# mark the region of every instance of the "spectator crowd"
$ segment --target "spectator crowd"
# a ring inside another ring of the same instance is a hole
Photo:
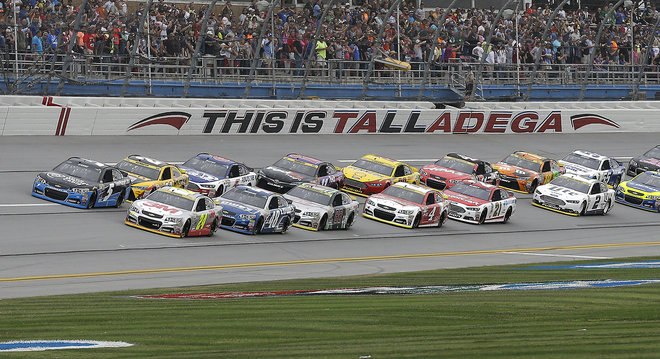
[[[146,16],[148,24],[139,25],[147,1],[105,0],[89,0],[82,9],[80,0],[0,0],[0,52],[9,60],[14,50],[31,58],[45,58],[52,53],[65,54],[71,40],[73,55],[96,62],[127,63],[134,46],[138,56],[153,62],[170,62],[187,66],[197,48],[199,57],[214,58],[223,69],[248,68],[256,55],[261,67],[288,67],[298,74],[304,66],[325,68],[330,61],[349,71],[363,68],[372,56],[387,56],[411,63],[414,69],[423,69],[428,62],[437,67],[453,62],[479,62],[485,53],[485,62],[494,66],[531,63],[539,56],[541,64],[548,67],[558,64],[587,64],[593,55],[593,64],[639,65],[646,57],[648,64],[660,65],[660,35],[648,46],[659,12],[654,8],[635,8],[631,18],[631,9],[622,7],[610,11],[613,3],[594,9],[560,10],[552,23],[547,25],[553,9],[548,6],[505,11],[498,22],[493,23],[499,9],[451,9],[443,24],[444,8],[431,9],[414,1],[405,0],[387,17],[392,0],[355,0],[345,3],[337,2],[328,10],[329,1],[308,0],[300,7],[277,6],[271,15],[268,0],[255,0],[247,6],[232,5],[230,1],[217,2],[205,24],[201,23],[209,5],[154,1]],[[602,22],[607,24],[598,43],[595,35]],[[76,17],[80,12],[83,20],[76,27]],[[257,43],[263,26],[266,36]],[[313,39],[319,25],[319,35],[314,46]],[[489,45],[486,38],[491,31],[493,35]],[[377,41],[382,28],[382,41]],[[547,26],[547,37],[542,38]]]

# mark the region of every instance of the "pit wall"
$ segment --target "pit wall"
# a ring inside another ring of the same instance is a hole
[[[593,104],[557,103],[555,107],[549,107],[547,102],[534,108],[533,104],[526,104],[524,109],[512,107],[507,109],[501,104],[482,104],[461,109],[435,109],[430,103],[410,103],[382,102],[282,101],[249,103],[213,100],[174,100],[166,107],[162,100],[149,99],[129,103],[121,99],[96,99],[48,97],[20,97],[0,99],[0,135],[208,135],[291,134],[457,134],[479,133],[484,134],[639,132],[660,132],[660,110],[653,102],[640,106],[639,102],[617,102],[615,107]]]

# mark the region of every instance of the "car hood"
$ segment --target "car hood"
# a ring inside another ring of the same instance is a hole
[[[230,200],[222,200],[222,199],[216,202],[222,207],[223,211],[229,211],[237,213],[260,214],[262,211],[262,209],[249,205],[234,201]]]
[[[598,171],[581,165],[572,163],[564,162],[560,162],[563,166],[565,170],[566,173],[572,173],[583,176],[587,176],[592,174],[596,174],[599,172]]]
[[[356,180],[362,182],[366,182],[375,181],[392,177],[388,175],[384,175],[377,173],[350,166],[349,166],[345,168],[344,167],[343,171],[345,178]]]
[[[189,181],[197,183],[203,183],[216,182],[222,179],[218,177],[204,172],[203,172],[187,167],[181,167],[189,176]]]
[[[425,171],[431,175],[435,175],[450,179],[464,180],[467,179],[473,179],[474,177],[473,175],[462,172],[448,168],[435,165],[428,165],[423,167],[420,169]]]
[[[543,195],[548,195],[552,197],[566,200],[568,199],[575,200],[573,199],[586,198],[587,194],[573,190],[569,188],[552,185],[545,185],[537,187],[537,191]]]
[[[292,201],[294,206],[296,210],[304,211],[315,211],[313,212],[325,211],[330,205],[324,205],[309,201],[303,200],[299,198],[291,196],[284,195],[285,198]]]
[[[143,213],[147,211],[154,214],[165,217],[172,217],[181,216],[188,211],[175,207],[171,206],[158,202],[152,201],[148,199],[144,199],[136,201],[133,205],[141,209]]]
[[[643,192],[648,193],[660,192],[660,188],[657,188],[642,184],[633,182],[634,181],[629,181],[625,183],[628,188]]]
[[[91,188],[97,185],[96,183],[93,183],[83,179],[77,177],[50,171],[52,172],[42,172],[39,176],[43,178],[49,185],[64,189],[69,189],[79,187],[87,187]]]
[[[516,166],[505,164],[499,163],[492,166],[497,170],[497,171],[505,175],[515,177],[531,177],[539,175],[538,172]]]
[[[369,199],[373,200],[373,201],[387,206],[400,208],[401,207],[414,207],[419,208],[421,205],[417,203],[409,201],[396,197],[391,196],[384,194],[377,194],[370,197]]]
[[[261,173],[265,176],[269,178],[277,180],[281,182],[289,183],[298,182],[310,182],[314,181],[315,177],[287,170],[278,167],[272,166],[261,169]]]
[[[443,194],[448,197],[446,198],[451,202],[459,203],[468,206],[479,206],[488,203],[489,201],[484,200],[474,197],[469,196],[459,193],[454,192],[449,190],[443,191]]]
[[[648,157],[641,157],[637,159],[635,159],[638,163],[642,163],[647,166],[650,165],[656,168],[660,168],[660,159]]]

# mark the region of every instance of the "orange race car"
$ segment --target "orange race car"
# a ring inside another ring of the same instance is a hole
[[[528,193],[534,193],[537,186],[548,183],[554,178],[564,173],[564,168],[555,160],[551,159],[535,154],[521,151],[517,151],[492,166],[500,173],[500,186],[505,187],[514,191]]]

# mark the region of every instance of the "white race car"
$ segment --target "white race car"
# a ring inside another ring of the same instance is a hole
[[[359,202],[353,199],[348,195],[336,189],[323,186],[317,184],[305,183],[292,188],[287,193],[283,195],[286,199],[291,201],[295,208],[295,217],[293,221],[293,226],[317,231],[335,229],[347,229],[353,224],[358,213]]]
[[[437,227],[441,227],[447,219],[447,211],[448,203],[443,197],[440,191],[419,185],[402,182],[398,182],[393,185],[388,187],[380,193],[372,195],[366,200],[363,210],[363,216],[368,218],[406,228],[429,227],[433,226]]]
[[[240,185],[255,186],[257,182],[255,172],[244,164],[232,160],[206,153],[201,153],[186,161],[180,168],[184,169],[189,177],[189,181],[187,189],[207,195],[212,198],[217,197],[235,187]]]
[[[454,185],[451,189],[443,191],[443,195],[449,200],[449,218],[465,222],[477,224],[482,224],[486,222],[508,222],[516,208],[516,197],[503,188],[473,180],[466,180]]]
[[[581,150],[576,150],[568,155],[558,162],[564,167],[565,173],[575,174],[585,178],[595,179],[604,182],[613,188],[616,188],[623,178],[625,167],[613,158],[590,152]]]
[[[145,198],[133,202],[127,213],[125,224],[138,228],[172,237],[200,236],[204,235],[212,236],[218,227],[218,222],[222,215],[222,207],[218,205],[209,197],[189,190],[172,187],[164,187],[153,192]]]
[[[565,174],[554,179],[548,184],[538,187],[533,195],[532,204],[536,206],[551,210],[557,212],[575,216],[589,214],[607,214],[611,209],[615,201],[615,190],[610,188],[603,182],[593,179],[589,179],[572,174]]]

